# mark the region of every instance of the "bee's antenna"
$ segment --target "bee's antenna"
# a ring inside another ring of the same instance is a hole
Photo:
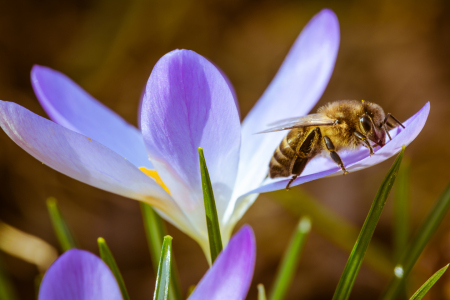
[[[387,114],[383,123],[385,125],[387,122],[389,117],[390,117],[395,121],[401,126],[404,128],[406,127],[396,118],[390,113],[387,113]]]
[[[406,127],[399,121],[399,120],[389,113],[388,112],[388,116],[389,116],[394,120],[401,126],[404,128]]]
[[[399,120],[389,113],[387,113],[385,117],[385,119],[382,124],[383,128],[387,134],[390,140],[392,140],[392,139],[389,133],[387,126],[388,118],[390,117],[402,127],[405,128],[405,127]]]

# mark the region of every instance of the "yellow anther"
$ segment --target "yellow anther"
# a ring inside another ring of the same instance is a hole
[[[140,167],[139,169],[145,174],[150,177],[154,179],[169,195],[171,194],[169,190],[160,177],[156,170],[148,170],[148,169],[144,167]]]

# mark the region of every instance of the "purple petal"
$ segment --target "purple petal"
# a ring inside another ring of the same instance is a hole
[[[238,114],[240,117],[240,109],[238,101],[236,92],[230,80],[224,71],[211,61],[210,61],[217,69],[221,74],[226,82],[233,96],[233,97]]]
[[[376,155],[370,156],[368,149],[362,147],[355,151],[339,152],[348,172],[354,172],[375,165],[397,154],[401,150],[403,145],[407,146],[416,138],[423,128],[428,116],[430,108],[429,101],[423,108],[405,122],[403,122],[405,129],[398,127],[390,131],[391,141],[387,138],[386,145],[381,149],[378,147],[374,150]],[[328,176],[333,176],[342,174],[342,172],[331,159],[323,157],[317,157],[312,160],[308,164],[301,176],[293,182],[292,186],[298,185],[313,180]],[[265,184],[260,187],[249,192],[246,194],[267,192],[277,190],[284,189],[290,179],[267,180]]]
[[[197,286],[194,291],[188,299],[191,300],[202,300],[206,299],[211,300],[243,300],[247,295],[252,279],[255,264],[256,248],[254,235],[250,226],[245,225],[232,237],[228,245],[218,257],[212,266],[205,275]]]
[[[133,126],[129,124],[114,112],[95,99],[69,78],[65,75],[61,73],[46,67],[35,65],[31,72],[32,84],[36,95],[42,106],[53,121],[71,130],[82,134],[98,142],[111,149],[138,167],[145,167],[148,169],[154,169],[148,159],[143,139],[140,131]]]
[[[259,186],[268,173],[268,164],[275,149],[286,133],[280,132],[268,134],[254,134],[265,129],[269,123],[286,118],[306,115],[317,102],[325,89],[333,70],[339,46],[339,25],[336,15],[330,10],[324,9],[315,16],[306,26],[297,39],[275,77],[258,102],[245,119],[242,126],[242,143],[238,176],[236,190],[233,198],[235,199],[246,191],[253,189]]]
[[[143,101],[141,121],[141,126],[148,153],[153,165],[175,199],[189,214],[194,221],[199,223],[201,229],[206,233],[204,211],[199,165],[198,146],[203,148],[215,194],[219,215],[223,213],[231,195],[235,181],[239,156],[240,140],[240,122],[232,92],[222,74],[206,59],[191,50],[175,50],[162,57],[155,66],[149,79]]]
[[[14,103],[10,102],[0,101],[0,125],[7,135],[22,148],[34,157],[52,168],[75,179],[104,190],[112,192],[120,195],[152,204],[174,220],[183,220],[182,212],[173,200],[154,180],[147,176],[127,160],[101,144],[82,135],[65,128],[49,120],[45,119]],[[186,226],[180,221],[179,226]],[[189,231],[188,227],[183,231]]]
[[[101,259],[89,252],[82,250],[73,249],[66,252],[59,257],[48,270],[43,278],[39,292],[38,300],[104,300],[118,300],[123,299],[118,285],[114,276],[107,265]]]

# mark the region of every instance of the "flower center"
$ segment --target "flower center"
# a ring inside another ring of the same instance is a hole
[[[150,177],[154,179],[169,195],[171,195],[170,191],[161,179],[156,170],[150,170],[144,167],[140,167],[139,169],[145,174]]]

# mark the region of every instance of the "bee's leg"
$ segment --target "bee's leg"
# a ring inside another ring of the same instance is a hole
[[[346,174],[348,173],[340,157],[335,150],[335,148],[330,138],[326,136],[322,137],[324,138],[325,144],[327,148],[330,152],[330,156],[341,168],[345,175]]]
[[[365,135],[357,131],[355,131],[354,134],[361,142],[363,142],[366,147],[369,148],[370,152],[370,155],[373,155],[374,153],[374,151],[369,141]]]
[[[303,171],[306,165],[309,160],[308,158],[298,157],[298,156],[292,160],[290,168],[290,173],[293,174],[292,178],[291,178],[286,187],[286,190],[289,190],[289,188],[292,183]]]
[[[298,159],[298,155],[297,155],[292,159],[289,170],[291,174],[293,174],[292,178],[291,178],[286,186],[286,190],[289,191],[290,187],[290,186],[295,179],[299,176],[301,172],[301,170],[299,174],[299,172],[294,171],[294,168]]]
[[[291,164],[289,170],[291,175],[293,175],[286,187],[286,190],[288,190],[293,181],[302,173],[307,163],[308,163],[310,154],[314,147],[316,141],[320,140],[320,129],[321,128],[317,127],[310,131],[302,143],[299,143],[296,149],[296,153],[297,153],[296,157],[292,159]]]
[[[294,180],[299,176],[297,175],[293,175],[291,179],[289,181],[286,187],[286,190],[289,191],[290,187],[290,186]]]
[[[390,140],[392,140],[391,135],[390,137],[389,131],[387,127],[386,123],[387,122],[383,123],[383,128],[387,134]]]

